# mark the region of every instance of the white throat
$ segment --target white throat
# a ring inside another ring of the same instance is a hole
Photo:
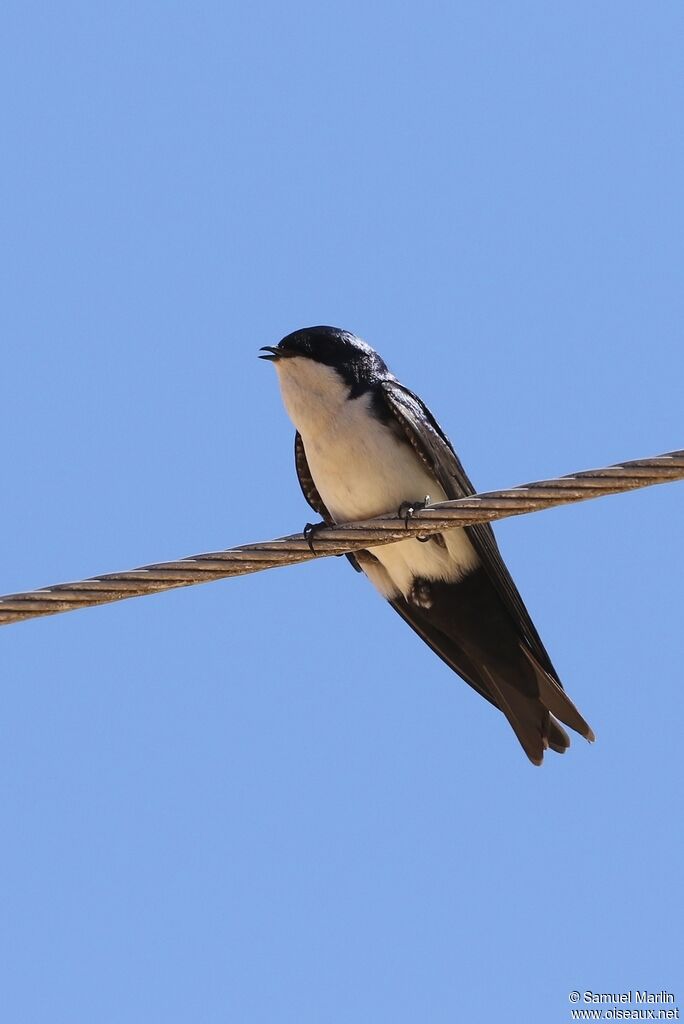
[[[332,368],[305,357],[296,356],[285,358],[275,363],[284,405],[291,420],[304,439],[314,436],[321,431],[326,432],[342,411],[348,399],[349,389],[341,376]]]

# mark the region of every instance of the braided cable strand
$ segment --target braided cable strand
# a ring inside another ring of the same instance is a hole
[[[315,553],[310,550],[307,540],[300,534],[146,566],[123,572],[100,575],[79,582],[60,584],[38,590],[0,597],[0,625],[178,588],[381,545],[416,536],[427,536],[449,529],[483,523],[661,483],[684,479],[684,449],[653,457],[536,482],[505,490],[494,491],[436,504],[416,512],[406,522],[395,513],[368,520],[322,528],[315,534]]]

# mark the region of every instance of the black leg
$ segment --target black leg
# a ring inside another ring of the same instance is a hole
[[[313,543],[316,533],[327,525],[324,521],[314,524],[310,523],[306,523],[302,533],[312,554],[316,554]]]
[[[404,520],[406,528],[408,526],[408,521],[412,518],[416,511],[420,511],[430,505],[431,501],[430,496],[426,495],[424,499],[419,501],[411,501],[403,502],[399,507],[397,515]],[[418,539],[425,542],[431,538],[423,538]]]

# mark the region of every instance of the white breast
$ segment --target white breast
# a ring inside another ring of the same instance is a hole
[[[369,394],[350,400],[348,386],[335,370],[305,358],[295,357],[276,362],[284,404],[303,441],[311,476],[326,507],[337,522],[357,520],[395,511],[406,501],[423,501],[428,494],[432,502],[446,499],[445,493],[408,444],[401,444],[391,430],[372,416]],[[386,571],[372,580],[387,597],[409,593],[414,578],[457,580],[475,566],[479,559],[464,530],[456,529],[444,533],[445,546],[411,540],[371,549]]]

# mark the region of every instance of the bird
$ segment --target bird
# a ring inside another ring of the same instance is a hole
[[[357,335],[337,327],[313,326],[289,333],[275,346],[262,346],[260,358],[272,362],[277,372],[283,404],[295,428],[295,466],[303,496],[325,525],[361,520],[395,511],[406,513],[425,504],[463,497],[476,493],[448,437],[422,399],[397,379],[377,352]],[[503,559],[491,525],[483,523],[369,548],[347,556],[432,651],[478,693],[505,715],[530,762],[541,766],[546,749],[562,754],[571,743],[562,723],[592,742],[595,734],[567,695]]]

